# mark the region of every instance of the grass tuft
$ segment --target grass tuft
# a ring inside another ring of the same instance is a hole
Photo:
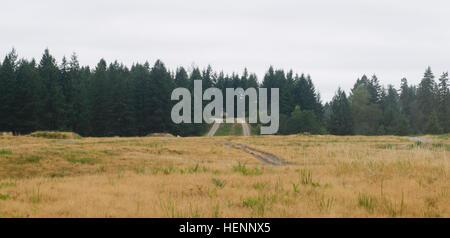
[[[376,198],[373,198],[375,197],[369,195],[363,194],[360,193],[358,196],[358,204],[361,208],[362,207],[370,213],[373,213],[376,203]]]
[[[263,172],[257,167],[252,168],[254,169],[250,169],[246,167],[246,163],[237,162],[239,163],[233,167],[233,171],[236,172],[240,173],[246,176],[251,175],[261,175]]]
[[[212,178],[212,182],[215,186],[219,188],[223,188],[225,185],[225,181],[223,180]]]

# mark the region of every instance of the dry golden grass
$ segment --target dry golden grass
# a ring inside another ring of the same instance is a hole
[[[450,145],[448,136],[434,137],[434,142],[420,144],[409,140],[405,137],[384,136],[376,137],[350,136],[345,137],[296,135],[290,136],[216,137],[195,137],[187,138],[165,137],[117,138],[47,139],[24,136],[15,137],[6,135],[0,137],[0,217],[450,217],[450,168],[447,161]],[[227,141],[244,144],[276,155],[290,164],[285,166],[272,166],[263,164],[243,151],[224,146]]]

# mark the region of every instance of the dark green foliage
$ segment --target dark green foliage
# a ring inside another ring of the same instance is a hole
[[[428,119],[428,121],[425,128],[425,132],[431,134],[439,134],[443,133],[443,130],[441,126],[436,112],[434,111],[433,111]]]
[[[442,126],[444,132],[446,133],[450,132],[450,92],[448,86],[448,72],[444,72],[446,73],[443,73],[439,80],[438,91],[438,112],[439,120]]]
[[[384,98],[382,106],[383,110],[382,126],[384,129],[384,133],[377,133],[379,134],[400,135],[404,135],[408,133],[402,128],[402,124],[405,123],[403,116],[400,111],[399,102],[399,95],[395,89],[392,85],[388,85],[387,94]]]
[[[16,119],[14,112],[16,108],[15,98],[18,85],[16,79],[17,55],[14,48],[4,59],[0,69],[0,131],[11,131],[15,132],[15,127],[14,123]]]
[[[39,127],[48,130],[62,130],[66,129],[68,124],[67,119],[67,104],[63,90],[63,80],[61,77],[61,72],[58,67],[55,59],[50,54],[48,49],[46,49],[39,64],[38,69],[39,75],[42,81],[44,92],[40,95],[42,104],[42,111],[39,117]]]
[[[354,89],[350,98],[351,105],[352,109],[353,123],[353,130],[355,134],[373,135],[378,134],[379,131],[380,121],[382,117],[382,111],[379,104],[372,102],[372,96],[367,88],[362,84]]]
[[[347,98],[346,93],[339,88],[336,93],[328,107],[329,107],[327,119],[327,128],[330,133],[338,135],[345,135],[352,134],[353,128],[353,123],[351,110],[350,103]]]
[[[282,125],[280,127],[279,133],[282,134],[303,133],[320,134],[324,133],[325,129],[316,115],[312,110],[301,110],[299,105],[297,105],[294,110],[291,114],[289,118],[284,115],[280,117],[280,121]]]
[[[203,136],[210,127],[207,123],[174,124],[170,118],[171,107],[177,102],[169,100],[173,88],[183,87],[193,91],[194,80],[202,80],[204,90],[210,87],[216,87],[222,90],[225,111],[226,88],[267,88],[270,103],[270,88],[279,88],[280,124],[279,134],[310,133],[315,134],[330,133],[340,135],[358,134],[371,135],[391,134],[398,135],[425,133],[448,133],[450,129],[450,95],[448,87],[448,73],[443,73],[436,84],[430,66],[426,70],[418,87],[409,85],[406,79],[402,79],[399,92],[389,84],[387,89],[380,85],[377,76],[373,75],[370,79],[364,75],[357,80],[348,97],[343,90],[338,89],[332,101],[323,105],[310,76],[303,74],[299,75],[270,67],[259,85],[256,75],[249,73],[246,68],[241,75],[234,73],[230,75],[214,72],[210,66],[202,70],[196,67],[188,72],[180,66],[174,74],[159,60],[152,66],[148,63],[132,65],[131,69],[117,62],[108,63],[102,58],[94,69],[80,67],[76,55],[72,55],[69,60],[63,58],[59,66],[47,48],[38,64],[33,60],[19,60],[14,49],[0,63],[0,132],[6,131],[16,134],[26,134],[36,131],[72,131],[84,136],[143,136],[153,133],[163,132],[184,136]],[[246,115],[248,116],[248,98],[246,98]],[[254,129],[262,125],[256,123]],[[203,101],[203,106],[210,102]]]

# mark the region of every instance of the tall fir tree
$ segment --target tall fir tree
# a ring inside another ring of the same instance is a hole
[[[436,87],[437,89],[436,83],[434,80],[434,76],[432,72],[430,67],[428,67],[425,72],[423,77],[418,87],[417,92],[418,108],[423,116],[420,120],[420,124],[425,125],[430,119],[431,121],[431,116],[432,112],[437,110],[436,105],[436,101],[437,97],[436,92]],[[421,131],[424,130],[423,125]]]
[[[353,122],[350,102],[349,101],[344,91],[339,87],[329,106],[330,108],[330,113],[327,124],[327,129],[330,133],[338,135],[348,135],[353,133]]]
[[[111,91],[111,85],[108,79],[108,75],[106,61],[102,58],[97,65],[95,70],[92,76],[92,81],[89,88],[90,88],[89,96],[90,98],[90,110],[91,131],[92,135],[99,136],[111,136],[110,127],[110,123],[112,116],[112,105],[110,93]]]
[[[448,82],[449,81],[448,76],[448,72],[444,72],[439,79],[438,100],[438,117],[443,130],[446,133],[450,132],[450,94]]]
[[[40,63],[38,67],[40,77],[42,81],[46,93],[42,95],[43,105],[43,112],[40,118],[41,119],[40,126],[42,129],[49,130],[66,130],[68,122],[67,123],[66,111],[67,105],[65,97],[63,91],[62,83],[60,71],[56,63],[55,59],[50,53],[48,49],[46,49],[41,59]]]
[[[14,130],[20,134],[26,134],[34,131],[38,129],[38,124],[39,118],[42,112],[42,103],[41,99],[42,91],[42,87],[35,61],[33,60],[29,62],[25,60],[21,60],[17,69],[16,94],[14,99],[15,103],[14,114],[15,112]]]
[[[0,131],[9,132],[14,132],[14,123],[16,119],[14,104],[15,104],[14,98],[15,98],[17,86],[16,81],[16,77],[17,55],[15,49],[12,50],[4,59],[0,69]]]

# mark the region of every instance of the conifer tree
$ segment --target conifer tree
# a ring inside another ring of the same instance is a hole
[[[330,114],[327,125],[327,128],[330,133],[338,135],[348,135],[353,133],[353,122],[350,102],[349,101],[344,91],[339,87],[330,104]]]
[[[16,119],[15,117],[14,106],[15,101],[14,100],[16,92],[17,87],[16,82],[16,77],[17,55],[15,49],[11,49],[13,50],[4,58],[2,65],[0,69],[0,131],[10,132],[14,132],[14,124],[13,124]]]
[[[43,104],[43,112],[40,117],[41,121],[41,128],[47,130],[63,130],[67,129],[67,124],[66,110],[67,106],[65,97],[63,91],[61,76],[60,71],[56,63],[55,59],[50,53],[48,49],[46,49],[41,59],[40,63],[38,67],[40,77],[42,81],[45,92],[42,96]]]
[[[439,79],[438,101],[438,115],[440,123],[444,132],[447,133],[450,131],[450,95],[448,83],[448,72],[444,72]]]

